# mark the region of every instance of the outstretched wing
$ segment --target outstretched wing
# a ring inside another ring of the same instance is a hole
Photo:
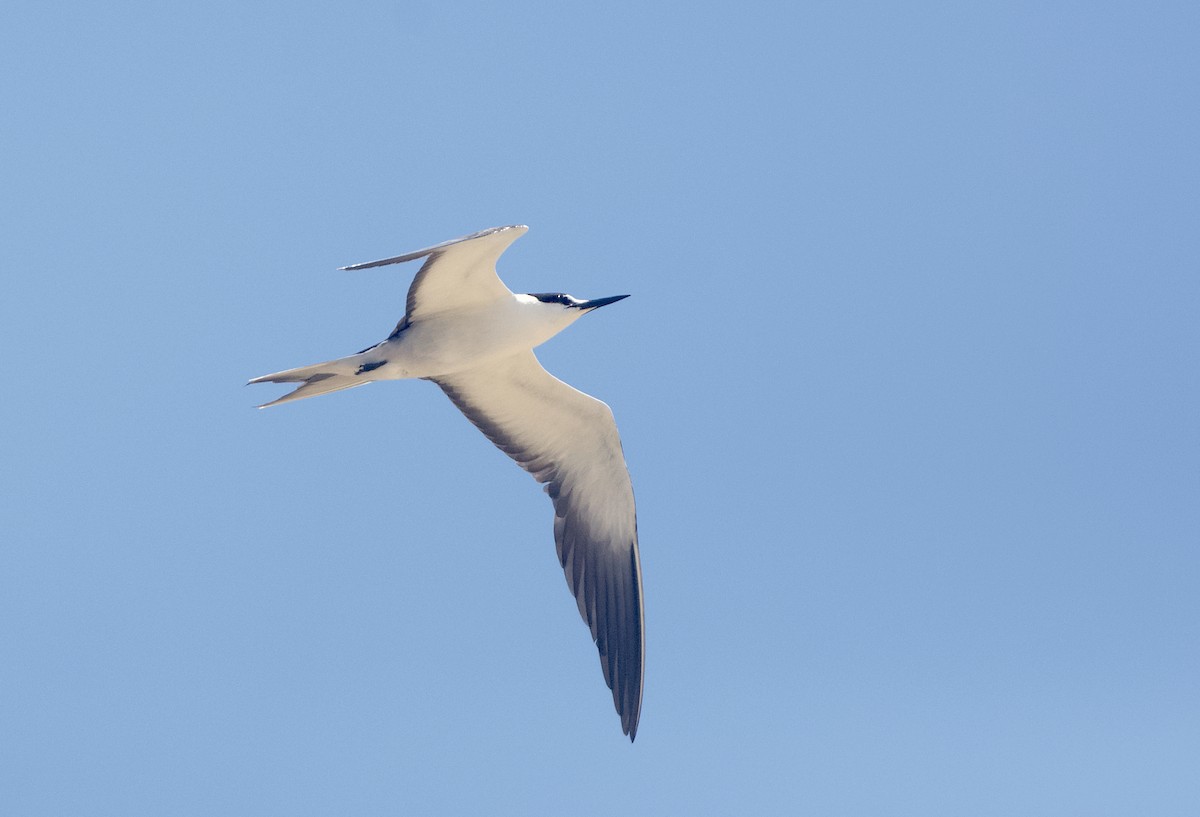
[[[513,295],[496,274],[495,265],[499,257],[510,244],[529,229],[525,225],[512,225],[485,230],[424,249],[382,260],[351,265],[340,269],[352,271],[405,262],[429,256],[416,275],[407,295],[406,320],[411,321],[428,314],[447,309],[486,304]]]
[[[604,678],[611,690],[624,732],[634,739],[638,725],[643,685],[644,619],[634,497],[614,417],[606,404],[556,379],[542,368],[532,351],[525,351],[497,363],[434,379],[457,406],[492,442],[545,485],[555,509],[554,533],[559,558],[572,593],[598,647]]]

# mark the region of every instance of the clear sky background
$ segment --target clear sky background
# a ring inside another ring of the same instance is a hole
[[[370,815],[434,814],[1195,815],[1200,804],[1200,103],[1200,14],[1195,3],[296,4],[7,3],[0,17],[0,337],[5,365],[0,410],[0,795],[10,815]],[[551,372],[610,403],[618,419],[638,501],[648,627],[645,702],[637,743],[623,738],[592,646],[555,560],[547,498],[426,382],[385,383],[258,412],[282,388],[242,386],[249,377],[354,352],[383,338],[400,317],[415,264],[347,274],[335,269],[510,222],[531,225],[499,266],[512,290],[634,297],[587,317],[539,351]]]

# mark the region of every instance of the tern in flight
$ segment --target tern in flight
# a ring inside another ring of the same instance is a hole
[[[588,312],[627,297],[623,295],[583,301],[562,293],[513,294],[498,277],[494,265],[506,248],[529,228],[517,225],[489,229],[408,254],[342,268],[358,270],[426,258],[408,291],[406,313],[386,340],[351,356],[254,378],[250,383],[299,383],[298,388],[261,408],[362,385],[377,380],[419,378],[434,381],[485,436],[542,484],[553,502],[555,546],[570,589],[598,649],[604,678],[611,691],[624,733],[635,739],[643,688],[644,618],[634,496],[614,417],[608,405],[558,380],[543,369],[532,351]]]

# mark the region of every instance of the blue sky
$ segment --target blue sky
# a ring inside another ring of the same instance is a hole
[[[0,789],[12,815],[622,814],[953,815],[1195,814],[1200,753],[1200,387],[1200,190],[1197,9],[1188,3],[791,4],[53,4],[8,3],[0,27],[0,250],[4,271],[0,337],[9,368],[0,408]],[[583,320],[539,350],[548,369],[614,407],[637,493],[648,625],[645,706],[636,745],[623,738],[591,644],[554,558],[550,506],[541,491],[425,383],[386,383],[258,412],[276,390],[241,385],[257,375],[351,353],[382,338],[401,315],[412,266],[343,274],[335,269],[509,222],[531,225],[499,267],[513,290],[634,296]]]

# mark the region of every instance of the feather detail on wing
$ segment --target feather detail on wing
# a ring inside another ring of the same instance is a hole
[[[608,405],[567,385],[545,371],[530,350],[490,365],[434,379],[464,414],[503,451],[545,485],[555,509],[554,533],[558,555],[569,587],[598,647],[604,677],[613,694],[624,732],[634,739],[640,714],[643,681],[644,619],[634,497],[614,418]]]

